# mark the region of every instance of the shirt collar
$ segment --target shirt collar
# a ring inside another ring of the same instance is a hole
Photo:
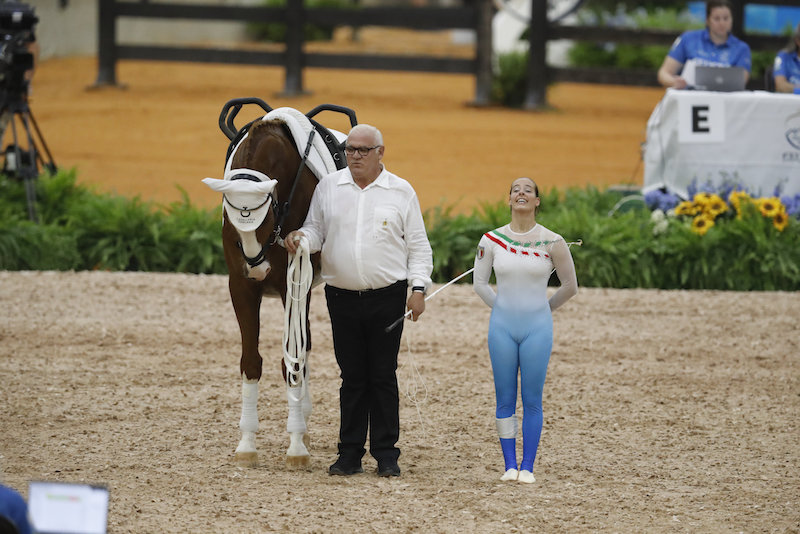
[[[378,186],[388,189],[390,180],[388,171],[383,163],[381,163],[382,170],[376,179],[367,187]],[[344,171],[338,180],[337,185],[350,184],[356,185],[352,175],[348,166],[345,173]]]
[[[731,33],[728,33],[725,43],[719,44],[714,43],[711,39],[709,31],[707,27],[702,30],[703,31],[702,36],[704,41],[705,41],[712,46],[717,48],[721,48],[728,47],[730,42],[731,37]]]

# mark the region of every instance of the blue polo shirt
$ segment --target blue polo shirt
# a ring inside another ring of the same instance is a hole
[[[22,495],[17,492],[13,489],[4,485],[0,485],[0,515],[4,516],[13,522],[20,534],[31,534],[32,529],[27,516],[28,515],[27,504]]]
[[[721,45],[715,44],[711,39],[707,29],[686,31],[675,40],[668,55],[680,63],[685,64],[688,60],[693,59],[697,65],[724,67],[736,66],[745,68],[749,72],[751,68],[751,53],[749,45],[732,35],[729,35],[727,41]]]
[[[800,87],[800,57],[795,53],[791,53],[787,51],[780,51],[777,55],[774,61],[773,72],[775,76],[780,75],[784,76],[792,84],[797,88]]]

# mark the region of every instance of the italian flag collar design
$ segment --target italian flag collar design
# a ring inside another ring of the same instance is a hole
[[[527,242],[523,243],[512,239],[496,230],[485,233],[486,237],[506,250],[512,253],[525,256],[533,256],[537,257],[550,258],[550,255],[544,252],[532,250],[524,250],[528,248],[544,246],[554,241],[545,241]]]

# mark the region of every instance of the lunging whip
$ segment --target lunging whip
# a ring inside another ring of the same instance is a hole
[[[424,299],[426,302],[433,297],[438,293],[455,282],[474,271],[474,267],[473,267],[450,281],[429,295]],[[392,323],[392,324],[385,328],[385,332],[388,333],[396,327],[407,317],[413,312],[409,309],[405,314]]]
[[[424,299],[426,302],[447,287],[474,271],[474,267],[473,267],[463,273],[450,281],[429,295]],[[392,323],[392,324],[385,328],[385,332],[388,333],[396,327],[413,312],[409,309],[405,314]],[[573,245],[582,246],[582,241],[580,238],[578,241],[565,243],[569,246]]]

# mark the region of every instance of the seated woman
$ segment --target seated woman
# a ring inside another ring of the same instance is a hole
[[[743,67],[749,75],[751,67],[751,54],[749,45],[732,35],[732,10],[729,0],[711,0],[706,3],[706,28],[702,30],[693,30],[685,32],[676,39],[658,71],[658,80],[664,87],[682,89],[694,83],[693,72],[685,77],[687,61],[697,65],[727,67],[734,66]]]
[[[778,53],[775,59],[773,69],[773,74],[776,92],[800,94],[800,25],[799,23],[792,37],[792,41],[788,47]]]

